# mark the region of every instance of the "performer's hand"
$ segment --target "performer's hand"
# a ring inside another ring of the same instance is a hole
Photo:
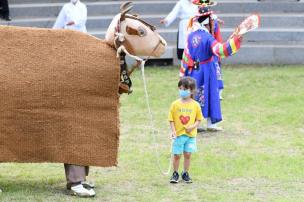
[[[243,35],[237,35],[238,38],[241,43],[242,43],[243,39]]]
[[[74,25],[76,23],[73,21],[68,22],[66,25],[69,26]]]

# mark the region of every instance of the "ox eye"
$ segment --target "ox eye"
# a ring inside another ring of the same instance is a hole
[[[141,37],[146,36],[146,32],[145,28],[141,27],[139,27],[138,30],[138,35]]]

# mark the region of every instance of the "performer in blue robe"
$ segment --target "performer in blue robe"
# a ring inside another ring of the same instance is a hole
[[[187,42],[183,57],[182,64],[180,71],[180,76],[189,76],[195,79],[197,83],[196,99],[200,104],[202,108],[202,113],[205,118],[210,118],[211,123],[214,124],[222,120],[221,109],[219,95],[219,84],[217,78],[217,72],[218,58],[224,58],[236,53],[240,46],[241,40],[241,36],[235,36],[229,39],[223,44],[217,41],[210,30],[214,30],[211,16],[212,12],[208,6],[200,6],[198,15],[190,22],[190,31],[188,35]]]

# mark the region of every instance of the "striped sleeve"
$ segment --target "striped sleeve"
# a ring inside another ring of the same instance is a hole
[[[236,36],[223,43],[223,44],[215,40],[212,44],[211,49],[212,47],[212,52],[216,55],[221,58],[225,58],[230,56],[236,53],[240,48],[241,40]]]
[[[187,75],[188,70],[191,70],[193,68],[194,64],[194,62],[191,56],[190,57],[188,46],[186,46],[186,48],[184,50],[181,63],[180,72],[180,77],[187,76],[186,73]]]
[[[215,22],[214,27],[215,25],[214,32],[214,36],[217,41],[221,43],[222,43],[223,39],[222,40],[221,32],[219,24],[217,20],[213,21]]]

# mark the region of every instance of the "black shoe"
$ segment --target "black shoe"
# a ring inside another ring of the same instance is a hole
[[[11,21],[12,20],[10,16],[5,14],[0,14],[0,18],[7,21]]]
[[[170,183],[178,183],[179,176],[178,172],[174,171],[170,180]]]
[[[188,183],[192,183],[192,179],[190,177],[188,172],[182,172],[181,177],[182,175],[182,180],[183,178],[184,182]]]
[[[11,21],[12,20],[10,16],[4,16],[3,19],[7,21]]]

